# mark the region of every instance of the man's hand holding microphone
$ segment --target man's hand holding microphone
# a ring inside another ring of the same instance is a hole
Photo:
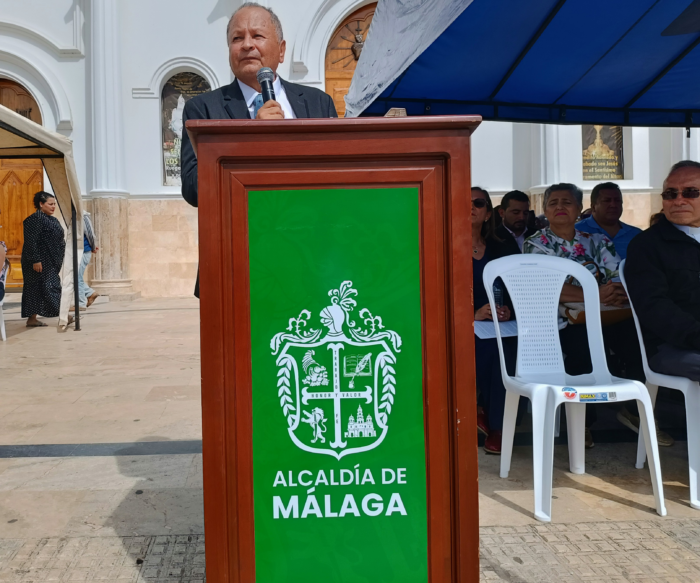
[[[260,85],[264,105],[257,111],[256,119],[263,120],[272,120],[285,119],[284,113],[281,105],[275,99],[273,84],[274,80],[274,73],[270,67],[262,67],[257,74],[257,79]]]

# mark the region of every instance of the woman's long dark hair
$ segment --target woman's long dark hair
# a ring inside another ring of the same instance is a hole
[[[501,241],[496,235],[496,226],[495,213],[489,193],[483,188],[474,185],[471,190],[477,190],[482,193],[487,203],[487,210],[491,213],[490,218],[483,223],[481,227],[481,237],[485,242],[490,240]]]
[[[36,209],[39,210],[40,208],[40,204],[45,204],[49,198],[55,198],[55,195],[44,191],[39,191],[34,195],[33,202]]]

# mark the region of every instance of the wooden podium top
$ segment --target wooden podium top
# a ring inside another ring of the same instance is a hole
[[[481,116],[436,116],[389,118],[345,118],[301,119],[268,121],[247,119],[243,120],[190,120],[186,122],[186,128],[196,152],[197,138],[204,135],[237,134],[282,134],[389,131],[395,132],[416,131],[445,131],[466,130],[471,134],[480,124],[482,120]]]

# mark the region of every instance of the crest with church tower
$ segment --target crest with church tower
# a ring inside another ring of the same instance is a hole
[[[396,396],[396,364],[401,345],[401,337],[396,332],[386,329],[380,316],[374,316],[367,307],[359,310],[359,324],[350,316],[357,305],[355,298],[359,294],[350,281],[343,281],[339,288],[329,291],[330,304],[319,312],[319,328],[312,328],[312,313],[304,308],[296,318],[290,318],[286,331],[276,334],[271,341],[272,354],[277,356],[278,379],[276,388],[283,416],[286,420],[290,437],[299,448],[314,453],[330,455],[337,458],[374,449],[384,440],[389,428],[389,420]]]
[[[368,414],[365,419],[362,409],[362,404],[358,405],[357,418],[356,420],[351,414],[348,421],[347,430],[345,433],[345,438],[370,437],[376,437],[376,433],[371,414]]]

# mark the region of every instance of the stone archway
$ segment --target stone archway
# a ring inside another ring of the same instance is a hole
[[[6,284],[8,289],[22,287],[23,281],[20,259],[23,245],[23,220],[34,212],[33,195],[38,191],[43,190],[43,167],[40,159],[0,159],[0,226],[0,240],[4,241],[8,248],[8,257],[11,267]],[[0,78],[0,104],[41,125],[42,117],[39,106],[29,91],[17,82]]]
[[[364,45],[377,4],[372,3],[357,10],[344,19],[331,38],[326,51],[325,68],[326,92],[332,96],[339,116],[344,118],[345,112],[345,106],[344,97],[348,92],[361,51]]]

